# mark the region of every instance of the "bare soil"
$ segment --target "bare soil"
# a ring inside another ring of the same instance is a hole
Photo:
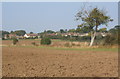
[[[12,77],[50,77],[73,77],[71,76],[80,77],[114,77],[118,76],[118,61],[117,53],[115,52],[103,52],[87,51],[63,50],[48,49],[44,48],[20,47],[3,47],[2,50],[3,54],[2,63],[3,76]]]
[[[109,51],[110,52],[103,51],[105,52],[95,51],[89,51],[71,50],[62,50],[43,48],[34,47],[36,48],[29,47],[15,46],[3,46],[2,49],[2,75],[8,77],[117,77],[118,75],[118,53]],[[7,42],[3,42],[3,44],[11,44],[10,42],[6,41]],[[25,44],[27,41],[25,42],[24,40]]]

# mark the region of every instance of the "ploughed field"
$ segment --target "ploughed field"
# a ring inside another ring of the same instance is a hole
[[[10,43],[5,43],[11,41],[3,41],[2,54],[2,74],[3,76],[12,77],[117,77],[118,75],[118,53],[115,51],[103,51],[81,50],[74,50],[66,49],[68,50],[60,49],[50,48],[44,47],[40,47],[28,46],[30,47],[24,46],[4,46]]]

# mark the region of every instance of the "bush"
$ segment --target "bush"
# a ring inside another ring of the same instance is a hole
[[[31,43],[32,45],[36,45],[36,43],[34,42]]]
[[[18,39],[17,38],[13,38],[13,44],[15,45],[18,41]]]
[[[66,47],[72,47],[72,45],[68,42],[63,45]]]
[[[50,38],[47,38],[45,37],[41,39],[41,44],[44,45],[50,45],[51,43],[51,42]]]
[[[72,46],[76,46],[76,44],[72,43]]]
[[[116,41],[117,38],[115,36],[111,35],[107,35],[104,40],[103,45],[112,45],[117,44],[117,39]]]
[[[35,46],[39,46],[37,43],[33,42],[31,44]]]

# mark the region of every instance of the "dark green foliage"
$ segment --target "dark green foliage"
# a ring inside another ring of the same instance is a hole
[[[7,31],[0,31],[0,38],[4,39],[5,34],[7,34],[8,36],[9,32]]]
[[[118,25],[113,28],[111,28],[108,32],[107,30],[108,35],[104,37],[100,36],[97,36],[96,38],[97,40],[95,42],[102,45],[120,45],[120,26]]]
[[[63,33],[67,33],[68,32],[67,29],[61,29],[57,32]]]
[[[11,32],[11,34],[15,32],[11,31],[10,34]]]
[[[18,39],[17,38],[13,38],[13,44],[15,45],[18,41]]]
[[[31,43],[32,45],[36,45],[36,43],[34,42]]]
[[[51,30],[46,30],[48,31],[44,31],[44,33],[49,33],[47,34],[55,33],[55,32]]]
[[[77,13],[76,18],[76,20],[81,20],[84,22],[78,26],[81,27],[88,27],[85,29],[89,29],[91,33],[91,41],[90,46],[92,46],[94,42],[94,40],[96,36],[96,32],[98,31],[98,27],[101,25],[106,25],[107,27],[107,23],[111,21],[113,21],[113,19],[112,19],[108,16],[106,16],[106,13],[102,10],[101,10],[98,8],[94,8],[92,9],[89,11],[88,11],[85,9],[83,9]]]
[[[107,35],[104,39],[103,45],[113,45],[118,43],[118,42],[117,38],[113,35]]]
[[[97,35],[99,36],[96,36],[95,40],[102,40],[104,37],[101,35]]]
[[[17,30],[11,33],[18,35],[19,36],[23,36],[27,33],[23,30]]]
[[[99,32],[107,32],[107,28],[102,28],[97,31]]]
[[[33,32],[30,32],[30,34],[33,34]]]
[[[60,29],[60,33],[65,33],[64,29]]]
[[[77,33],[89,33],[90,32],[90,28],[86,26],[83,27],[79,25],[78,26],[76,30]]]
[[[35,46],[40,46],[35,42],[30,43]]]
[[[50,45],[51,43],[51,42],[50,38],[45,37],[41,39],[41,44],[44,45]]]
[[[68,32],[76,33],[75,32],[77,31],[74,29],[69,29]]]
[[[109,32],[110,34],[111,32],[111,37],[110,35],[111,39],[111,43],[117,44],[120,45],[120,25],[116,25],[115,27],[110,29]],[[107,39],[106,40],[107,42]],[[115,40],[112,40],[113,39]]]
[[[44,36],[51,39],[62,39],[62,36],[60,35],[56,35],[54,36]],[[42,36],[42,38],[43,38],[43,37]]]

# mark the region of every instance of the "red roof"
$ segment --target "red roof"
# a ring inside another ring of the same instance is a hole
[[[28,36],[38,36],[38,34],[25,34]]]

